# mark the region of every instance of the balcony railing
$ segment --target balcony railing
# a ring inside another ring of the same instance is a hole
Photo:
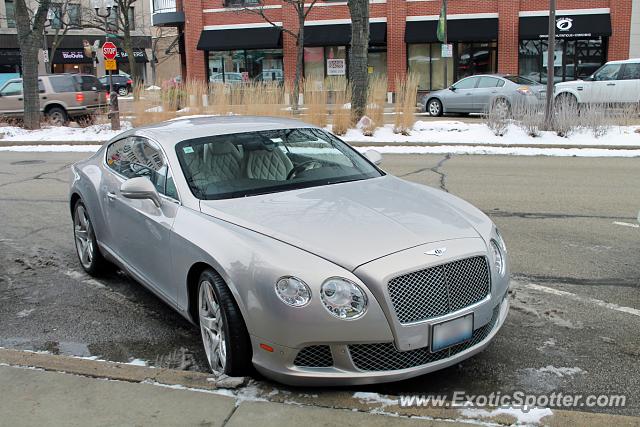
[[[153,13],[168,13],[177,11],[176,6],[176,0],[153,0]]]

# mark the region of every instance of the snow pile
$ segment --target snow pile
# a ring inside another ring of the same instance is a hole
[[[103,124],[93,125],[83,128],[59,126],[61,127],[47,126],[37,130],[27,130],[20,127],[12,126],[0,126],[0,140],[5,141],[90,141],[103,142],[109,140],[123,131],[131,129],[131,123],[126,121],[121,123],[121,131],[112,131],[110,124]]]
[[[465,409],[461,410],[462,415],[473,419],[490,418],[499,415],[509,415],[515,417],[518,424],[533,425],[539,424],[544,417],[553,415],[552,410],[547,408],[532,408],[526,411],[514,408],[498,408],[491,411],[483,409]]]
[[[161,87],[153,85],[152,85],[148,87],[144,90],[149,91],[156,91],[161,90]]]
[[[353,398],[357,399],[365,403],[377,403],[383,406],[387,406],[398,405],[398,399],[392,399],[383,395],[377,393],[371,392],[356,392],[353,394]]]
[[[525,156],[543,156],[566,157],[640,157],[640,149],[635,150],[596,148],[550,148],[489,146],[491,145],[477,146],[455,145],[423,146],[405,146],[397,144],[398,145],[372,146],[359,146],[354,148],[363,153],[369,150],[374,150],[384,154],[444,154],[467,155],[502,155]]]
[[[520,128],[513,124],[509,125],[506,135],[502,137],[495,136],[484,123],[465,123],[458,121],[441,120],[443,121],[416,121],[410,135],[397,134],[393,132],[393,125],[389,124],[377,129],[372,137],[365,136],[359,128],[349,130],[343,138],[347,142],[402,143],[473,144],[491,145],[500,144],[514,144],[531,146],[542,145],[574,145],[599,147],[604,146],[640,146],[640,136],[637,132],[640,127],[636,126],[624,126],[614,127],[605,135],[596,139],[589,130],[581,130],[572,134],[567,138],[557,136],[554,132],[542,131],[538,137],[532,137],[528,135]]]

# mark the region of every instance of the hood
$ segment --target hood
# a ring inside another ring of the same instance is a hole
[[[422,244],[444,240],[481,237],[469,221],[446,200],[445,193],[425,186],[415,185],[391,176],[384,176],[379,178],[234,199],[201,201],[201,211],[206,214],[277,239],[315,254],[351,271],[360,265],[383,256]],[[474,212],[465,212],[466,218],[484,215],[478,210]]]

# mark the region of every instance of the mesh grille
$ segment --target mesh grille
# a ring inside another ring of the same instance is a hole
[[[333,366],[333,360],[330,347],[326,345],[318,345],[306,347],[299,351],[294,361],[294,365],[304,367],[329,367]]]
[[[355,365],[359,370],[366,371],[383,371],[405,369],[424,365],[444,359],[459,353],[474,346],[484,340],[490,333],[494,327],[498,318],[500,304],[494,308],[492,317],[489,323],[474,331],[471,339],[465,342],[432,354],[428,347],[402,352],[398,351],[393,343],[358,344],[350,345],[349,350],[352,359]]]
[[[391,300],[400,323],[404,324],[440,316],[459,310],[482,300],[488,295],[490,288],[490,280],[488,264],[485,256],[476,256],[429,268],[397,277],[389,281],[388,287]]]

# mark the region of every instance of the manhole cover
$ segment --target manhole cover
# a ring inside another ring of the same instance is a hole
[[[45,163],[45,161],[43,160],[23,160],[25,161],[20,161],[12,162],[11,165],[25,165],[38,164]]]

